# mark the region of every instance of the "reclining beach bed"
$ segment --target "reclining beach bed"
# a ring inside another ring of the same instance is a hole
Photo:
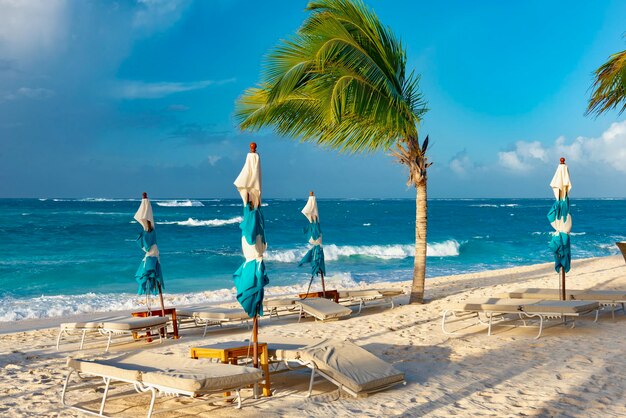
[[[374,302],[389,303],[392,310],[394,307],[394,298],[404,294],[403,290],[397,289],[355,289],[353,290],[347,290],[339,291],[339,303],[346,306],[358,305],[359,307],[357,314],[360,314],[363,307],[368,303]]]
[[[566,300],[589,301],[594,301],[599,303],[601,308],[610,308],[614,319],[616,308],[621,307],[621,310],[626,314],[625,306],[626,302],[626,292],[615,290],[578,290],[566,289]],[[501,297],[509,298],[530,299],[556,300],[560,300],[561,296],[561,289],[533,288],[524,288],[502,294]]]
[[[83,349],[85,338],[87,334],[103,335],[108,338],[105,353],[109,350],[114,335],[132,335],[135,340],[143,338],[150,339],[157,336],[150,333],[155,332],[158,334],[159,342],[162,342],[161,331],[166,329],[168,321],[168,317],[161,317],[155,316],[153,317],[103,318],[92,321],[61,323],[58,336],[56,348],[59,349],[60,344],[62,337],[76,333],[81,333],[79,349]],[[145,332],[145,335],[138,335]]]
[[[295,302],[295,306],[299,308],[299,321],[306,316],[314,317],[318,321],[324,321],[335,320],[345,316],[351,315],[352,311],[351,309],[327,299],[321,298],[308,298],[306,299],[301,299]]]
[[[207,328],[211,325],[216,325],[221,327],[225,324],[230,324],[234,323],[243,325],[245,323],[249,328],[249,322],[250,318],[244,310],[239,308],[231,309],[214,307],[200,306],[192,307],[176,308],[177,317],[182,323],[187,322],[191,322],[196,326],[200,326],[204,327],[203,336],[206,336]]]
[[[350,308],[321,297],[316,297],[312,298],[285,298],[271,299],[264,303],[264,307],[268,310],[270,319],[274,316],[278,317],[280,312],[284,314],[287,313],[299,314],[299,321],[306,316],[312,317],[319,321],[326,321],[338,319],[342,317],[351,315],[352,311]]]
[[[270,319],[274,316],[279,318],[279,314],[295,314],[299,313],[299,309],[296,305],[296,302],[300,300],[300,298],[275,298],[271,299],[264,299],[263,304],[264,310],[268,315]]]
[[[291,370],[293,365],[311,368],[311,374],[307,397],[311,396],[316,377],[321,376],[338,387],[339,391],[343,391],[355,397],[365,396],[371,393],[381,391],[398,384],[405,384],[405,378],[404,374],[388,363],[355,344],[351,342],[328,339],[313,341],[309,340],[288,339],[278,342],[268,342],[268,352],[271,360],[275,362],[282,362]]]
[[[597,321],[600,306],[597,302],[585,301],[571,301],[491,298],[464,301],[455,307],[443,311],[442,330],[445,334],[456,334],[446,330],[446,321],[450,315],[462,320],[474,317],[480,323],[488,326],[488,335],[492,334],[492,326],[504,323],[511,326],[511,321],[520,321],[525,326],[529,326],[528,321],[534,319],[539,320],[537,339],[541,336],[545,321],[556,319],[561,323],[565,323],[567,319],[571,319],[573,329],[577,317],[595,312],[595,321]]]
[[[203,397],[213,393],[223,392],[227,390],[236,392],[237,408],[241,407],[241,389],[250,385],[255,385],[255,395],[257,382],[262,379],[262,372],[255,368],[213,363],[206,359],[195,360],[176,356],[143,352],[124,355],[108,360],[87,360],[68,358],[67,365],[70,369],[65,381],[61,395],[62,405],[94,415],[103,416],[111,385],[119,382],[133,385],[137,393],[148,392],[152,395],[146,417],[151,417],[154,409],[157,394],[168,396],[187,396],[192,398]],[[67,405],[66,400],[70,379],[75,372],[81,381],[85,380],[88,387],[105,385],[99,411],[95,411],[76,405]]]

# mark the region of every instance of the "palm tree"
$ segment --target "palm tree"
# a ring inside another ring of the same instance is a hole
[[[588,104],[586,114],[594,114],[597,116],[611,109],[619,108],[619,115],[626,110],[626,50],[610,56],[608,61],[598,68],[595,72],[596,79],[593,85],[594,90]]]
[[[406,50],[395,36],[361,0],[312,0],[306,8],[311,12],[298,31],[290,39],[282,41],[267,57],[262,74],[262,80],[257,87],[250,88],[237,100],[235,115],[242,129],[251,131],[271,126],[278,134],[316,143],[321,146],[345,152],[372,152],[378,150],[389,151],[410,169],[408,184],[416,187],[416,244],[411,303],[423,303],[426,256],[427,204],[427,158],[428,136],[421,145],[418,139],[418,126],[426,109],[418,88],[419,77],[413,72],[406,73]]]

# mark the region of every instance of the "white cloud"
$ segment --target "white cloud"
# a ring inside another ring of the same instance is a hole
[[[498,152],[499,164],[510,171],[524,172],[529,171],[541,164],[549,163],[550,161],[557,162],[560,157],[564,157],[567,161],[576,163],[580,165],[594,165],[601,164],[610,166],[619,171],[626,173],[626,121],[612,123],[610,127],[597,138],[578,137],[569,144],[563,136],[557,138],[552,146],[545,147],[538,141],[529,142],[521,141],[517,142],[513,151]]]
[[[527,171],[528,166],[523,163],[515,151],[510,151],[508,152],[499,152],[498,155],[499,160],[499,164],[505,168],[514,171]]]
[[[499,164],[508,170],[521,172],[531,170],[537,162],[544,163],[548,161],[548,152],[539,141],[528,142],[524,141],[518,141],[515,145],[515,149],[511,151],[501,152],[498,153],[499,160]]]
[[[465,176],[469,170],[471,170],[474,166],[471,161],[465,149],[455,155],[449,162],[449,168],[455,173],[460,176]]]
[[[137,81],[123,81],[113,88],[113,93],[116,97],[128,99],[146,99],[161,98],[172,94],[201,89],[214,85],[221,85],[235,82],[235,78],[220,80],[205,80],[190,82],[166,82],[148,83]]]
[[[208,161],[211,166],[214,166],[217,162],[221,160],[222,158],[221,156],[213,155],[209,155],[207,158]]]
[[[16,58],[22,58],[27,56],[38,55],[53,50],[65,35],[67,26],[67,15],[68,3],[64,0],[0,0],[0,51],[5,57]]]

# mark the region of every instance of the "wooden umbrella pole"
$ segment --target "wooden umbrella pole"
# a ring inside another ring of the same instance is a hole
[[[564,302],[566,299],[565,278],[565,271],[563,267],[561,267],[561,272],[560,270],[561,276],[561,287],[562,291],[561,298]]]
[[[324,277],[324,273],[320,271],[321,280],[323,296],[325,297],[325,286]]]
[[[258,360],[259,356],[258,355],[258,314],[254,316],[253,321],[253,367],[257,368],[259,367]]]
[[[164,301],[163,298],[162,289],[160,284],[157,280],[158,291],[159,291],[160,302],[162,310],[162,316],[165,317]]]

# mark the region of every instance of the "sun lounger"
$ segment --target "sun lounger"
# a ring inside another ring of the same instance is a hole
[[[255,385],[255,395],[257,382],[263,378],[262,372],[255,368],[213,363],[207,359],[192,359],[175,356],[143,352],[124,355],[108,360],[83,360],[68,358],[67,363],[69,370],[61,395],[62,405],[91,414],[102,416],[112,383],[121,382],[133,385],[137,392],[152,392],[147,417],[152,415],[157,394],[169,396],[187,396],[193,398],[204,396],[217,392],[236,391],[237,408],[241,408],[241,399],[240,390],[249,385]],[[75,372],[81,380],[95,377],[98,382],[97,386],[105,385],[99,411],[93,411],[80,406],[67,404],[66,399],[70,378]]]
[[[376,302],[389,303],[392,310],[394,307],[394,300],[393,298],[404,294],[403,290],[395,289],[357,289],[353,290],[347,290],[339,291],[339,303],[347,306],[360,305],[357,314],[360,314],[363,307],[370,302]]]
[[[597,302],[585,301],[570,301],[493,298],[467,300],[457,306],[443,311],[442,330],[445,334],[455,334],[446,330],[446,321],[450,315],[460,319],[475,318],[482,324],[488,325],[488,335],[491,335],[493,325],[517,320],[522,322],[523,326],[528,326],[527,322],[532,319],[539,319],[539,330],[535,339],[540,337],[544,328],[544,322],[553,319],[564,320],[571,319],[574,328],[576,318],[582,315],[595,312],[595,320],[597,321],[600,306]]]
[[[311,396],[316,375],[320,375],[337,386],[340,392],[343,391],[355,397],[361,396],[383,390],[400,383],[405,383],[404,374],[396,369],[391,365],[355,344],[347,341],[325,339],[316,341],[306,340],[285,340],[281,342],[268,342],[268,350],[271,360],[278,362],[282,362],[290,368],[293,364],[305,366],[311,369],[311,375],[307,397]]]
[[[300,298],[276,298],[272,299],[267,299],[263,301],[264,311],[268,313],[270,320],[273,316],[277,317],[281,314],[295,314],[299,312],[296,302],[300,300]]]
[[[625,306],[626,302],[626,292],[617,290],[596,290],[592,289],[586,290],[566,289],[566,300],[591,301],[598,302],[602,308],[610,308],[613,318],[615,317],[615,311],[617,307],[621,307],[622,311],[626,314]],[[558,289],[534,288],[525,288],[523,289],[517,289],[511,292],[504,293],[501,297],[511,298],[530,299],[560,300],[562,292]]]
[[[225,324],[234,323],[242,324],[246,323],[247,326],[250,318],[244,310],[239,308],[235,309],[231,309],[212,307],[190,307],[188,308],[177,308],[177,317],[183,321],[188,320],[192,321],[197,326],[203,326],[204,328],[203,336],[205,336],[209,325],[217,325],[221,327]]]
[[[114,335],[131,334],[135,339],[142,338],[151,338],[156,336],[149,334],[155,330],[161,343],[161,330],[166,328],[168,319],[156,316],[154,317],[114,317],[102,318],[92,321],[61,323],[56,346],[58,351],[62,337],[77,332],[81,333],[81,337],[79,349],[83,349],[85,337],[89,333],[107,336],[108,340],[105,352],[109,350],[112,339]],[[137,336],[141,332],[147,332],[146,336]]]
[[[306,299],[301,299],[295,302],[295,304],[299,309],[300,317],[299,315],[299,320],[306,315],[311,316],[320,321],[325,321],[338,319],[345,316],[349,316],[352,312],[352,310],[346,307],[324,298],[308,298]]]

